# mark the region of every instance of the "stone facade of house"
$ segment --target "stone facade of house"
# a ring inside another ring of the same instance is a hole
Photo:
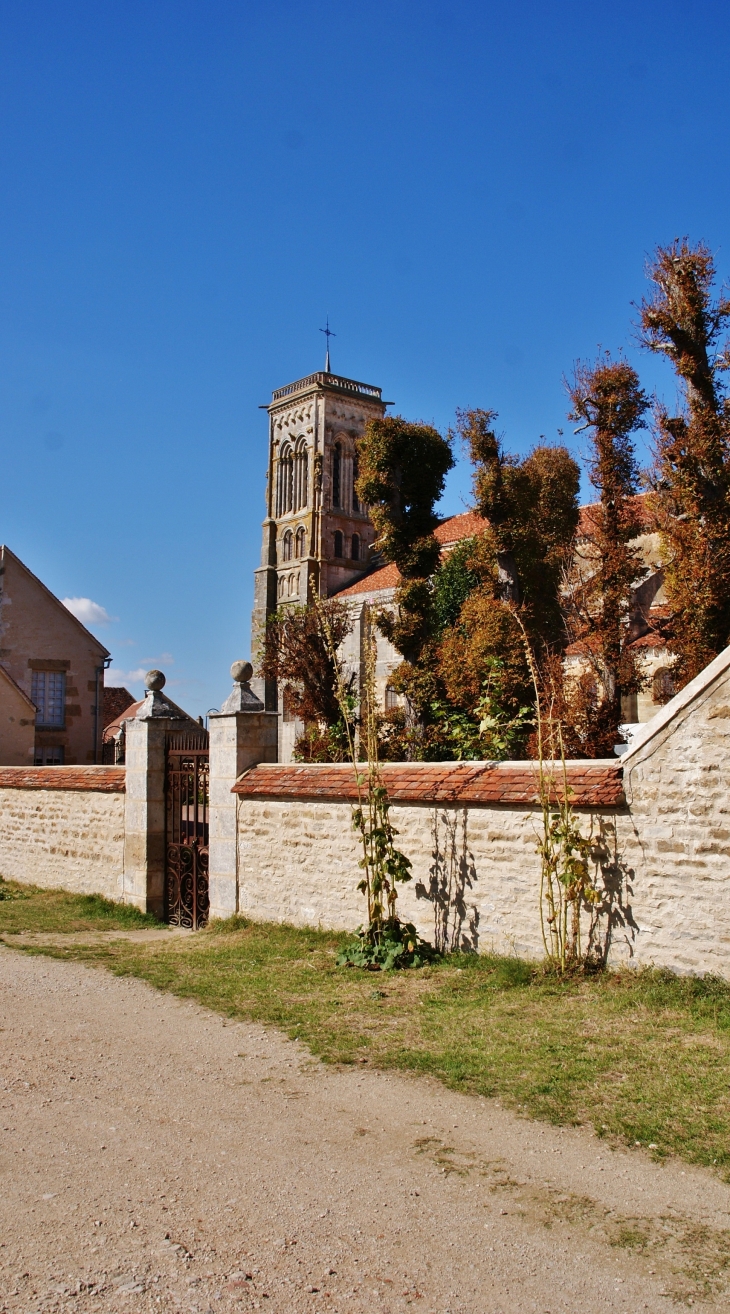
[[[69,765],[99,762],[103,724],[102,698],[107,650],[7,547],[0,547],[0,665],[29,701],[23,719],[31,718],[35,729],[31,743],[29,735],[25,747],[27,765]],[[0,722],[16,714],[10,709],[18,702],[5,681],[0,681]],[[18,748],[12,748],[10,757],[0,757],[0,764],[10,764]]]

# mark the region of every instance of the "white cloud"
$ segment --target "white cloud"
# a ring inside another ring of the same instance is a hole
[[[149,667],[141,667],[135,669],[126,671],[121,669],[111,668],[105,672],[105,686],[125,686],[142,683]]]
[[[100,625],[105,625],[119,618],[110,616],[104,607],[88,598],[82,597],[68,597],[61,600],[63,605],[83,624],[87,626]]]

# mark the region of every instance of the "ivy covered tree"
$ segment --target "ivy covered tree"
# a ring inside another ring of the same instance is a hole
[[[523,460],[507,453],[493,426],[498,414],[488,409],[457,410],[456,430],[466,446],[474,466],[475,507],[488,522],[493,533],[503,596],[520,607],[531,642],[540,650],[564,644],[564,629],[560,604],[560,582],[568,560],[578,521],[579,466],[564,446],[537,445]]]
[[[304,729],[295,746],[295,757],[301,760],[320,761],[345,761],[348,745],[347,726],[343,718],[343,698],[333,654],[352,631],[353,625],[346,607],[335,599],[320,600],[317,605],[285,607],[268,617],[258,673],[267,680],[276,681],[289,713],[304,724]],[[355,721],[357,700],[353,693],[351,700],[351,721]]]
[[[676,656],[675,683],[681,687],[704,667],[730,640],[730,404],[722,376],[730,367],[730,348],[721,340],[730,314],[730,297],[714,294],[715,266],[710,250],[702,242],[693,247],[685,237],[657,250],[648,271],[655,290],[640,306],[640,338],[647,349],[664,354],[671,361],[680,384],[683,405],[676,415],[663,406],[656,407],[655,491],[652,501],[661,536],[665,563],[665,590],[673,616],[672,646]]]
[[[580,691],[581,715],[584,726],[584,752],[601,755],[612,753],[622,718],[621,696],[637,692],[642,682],[634,651],[627,643],[632,589],[645,570],[632,541],[644,529],[637,494],[640,474],[631,434],[647,426],[644,417],[650,403],[633,368],[624,360],[612,361],[608,354],[593,365],[578,363],[568,387],[572,409],[568,417],[589,433],[591,448],[588,466],[590,480],[599,495],[599,503],[589,509],[585,546],[575,557],[563,599],[571,637],[579,643],[582,663],[593,669],[593,680],[576,679],[575,692]],[[593,691],[588,718],[582,704],[591,685]]]
[[[446,475],[454,464],[451,441],[431,426],[409,422],[399,415],[371,421],[358,443],[359,473],[356,490],[359,499],[367,505],[377,533],[377,546],[386,559],[398,567],[401,577],[396,593],[397,613],[391,616],[381,615],[377,623],[411,667],[417,665],[433,633],[430,579],[439,560],[440,547],[432,532],[438,522],[435,507],[443,493]]]

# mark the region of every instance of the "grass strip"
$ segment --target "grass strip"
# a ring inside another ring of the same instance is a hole
[[[527,1115],[560,1124],[591,1124],[599,1135],[641,1145],[659,1157],[674,1152],[690,1162],[714,1166],[730,1177],[730,985],[715,978],[679,977],[667,972],[627,970],[561,980],[520,959],[458,954],[418,971],[382,974],[335,967],[345,936],[235,918],[194,935],[146,942],[109,939],[102,943],[23,946],[29,951],[106,967],[116,974],[140,977],[155,987],[195,1001],[226,1016],[276,1025],[328,1063],[368,1062],[372,1065],[432,1075],[453,1089],[495,1097]],[[121,929],[132,909],[100,910],[95,926],[88,905],[79,908],[78,897],[43,891],[24,899],[0,901],[0,930],[64,930],[93,929]],[[136,913],[134,925],[151,924]]]

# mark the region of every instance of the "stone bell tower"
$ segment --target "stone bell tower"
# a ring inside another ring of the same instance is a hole
[[[382,401],[381,388],[320,371],[274,391],[269,407],[269,451],[266,518],[263,523],[262,565],[256,570],[252,630],[252,652],[256,654],[267,614],[286,604],[305,604],[314,595],[329,596],[358,578],[367,570],[375,534],[366,509],[359,503],[353,487],[357,476],[356,440],[363,434],[369,421],[383,416],[389,403]],[[266,706],[273,706],[274,691],[267,691]]]

